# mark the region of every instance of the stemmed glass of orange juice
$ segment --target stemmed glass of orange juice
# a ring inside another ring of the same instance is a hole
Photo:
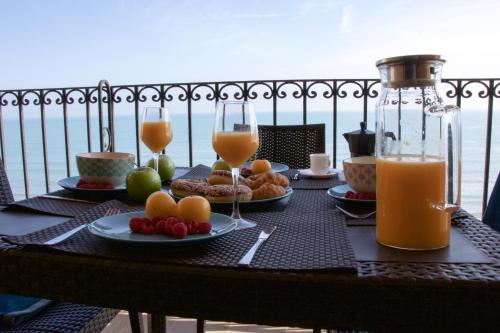
[[[228,163],[232,170],[233,186],[233,206],[232,217],[237,223],[239,229],[254,227],[256,223],[241,218],[239,211],[238,198],[238,180],[242,164],[246,161],[256,152],[259,145],[259,141],[257,123],[253,105],[251,102],[241,101],[223,101],[217,103],[212,140],[213,147],[217,154]]]
[[[145,107],[142,118],[140,136],[143,143],[153,152],[154,164],[155,170],[158,171],[158,161],[159,155],[164,148],[171,142],[173,137],[169,113],[167,108],[163,107]]]

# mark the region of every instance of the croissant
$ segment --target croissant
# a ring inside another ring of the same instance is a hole
[[[289,185],[289,181],[287,177],[279,173],[275,173],[270,172],[257,175],[252,176],[248,178],[250,188],[255,189],[259,188],[261,186],[266,183],[271,184],[278,185],[283,187],[287,187]]]
[[[252,200],[259,200],[272,198],[284,195],[286,191],[284,187],[278,185],[267,183],[266,183],[257,188],[258,189],[253,190],[252,195]]]

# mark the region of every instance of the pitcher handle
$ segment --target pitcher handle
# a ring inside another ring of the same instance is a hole
[[[446,201],[444,209],[449,212],[458,210],[460,208],[461,194],[461,135],[460,112],[460,108],[456,106],[445,106],[443,116],[441,122],[441,132],[445,137],[443,141],[444,145],[444,154],[446,161],[446,185],[445,194]]]

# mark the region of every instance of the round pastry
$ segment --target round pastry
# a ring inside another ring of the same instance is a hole
[[[179,179],[172,181],[170,189],[174,195],[178,197],[184,197],[192,195],[199,195],[204,196],[206,190],[209,185],[205,179]]]
[[[252,200],[260,200],[278,197],[283,196],[286,192],[285,188],[281,186],[273,184],[267,183],[262,185],[258,188],[254,190],[253,189]]]
[[[278,185],[285,188],[289,185],[289,179],[285,176],[279,173],[268,172],[262,174],[251,176],[246,180],[250,183],[249,185],[252,189],[256,189],[265,184],[271,184]]]
[[[205,194],[206,199],[212,203],[233,202],[233,185],[212,185],[207,187]],[[252,190],[248,186],[242,185],[238,185],[238,200],[242,202],[246,201],[250,201],[252,198]]]
[[[210,185],[233,185],[232,174],[230,171],[224,170],[215,170],[210,174],[207,180]],[[248,186],[248,182],[245,178],[240,176],[238,179],[239,181],[239,185],[243,185]]]

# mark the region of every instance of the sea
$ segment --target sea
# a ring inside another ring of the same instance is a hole
[[[462,206],[476,216],[481,217],[486,134],[486,114],[482,111],[462,111]],[[39,117],[25,117],[25,140],[30,197],[46,192],[44,172],[41,122]],[[5,161],[8,177],[16,199],[25,198],[19,120],[14,117],[4,119]],[[63,117],[47,117],[46,122],[47,151],[51,191],[59,189],[57,181],[67,176]],[[211,137],[213,114],[200,112],[192,114],[192,129],[193,165],[200,164],[211,165],[217,157],[211,146]],[[171,156],[177,166],[189,166],[188,123],[187,114],[178,113],[171,116],[174,138],[166,153]],[[75,154],[88,151],[86,121],[85,117],[68,117],[68,128],[70,171],[68,175],[78,175],[75,159]],[[337,117],[337,149],[336,164],[337,168],[342,168],[342,160],[349,157],[348,145],[341,133],[358,129],[363,116],[359,112],[347,111],[339,111]],[[115,117],[115,151],[136,153],[135,120],[133,114],[120,114]],[[308,111],[307,123],[326,123],[326,152],[333,156],[333,116],[331,112],[317,111]],[[489,187],[491,191],[500,169],[500,130],[493,130]],[[279,125],[302,123],[302,111],[278,111],[277,121]],[[98,117],[92,116],[91,124],[92,151],[99,151]],[[259,124],[272,124],[272,112],[257,112],[257,120]],[[145,163],[152,155],[141,142],[140,147],[141,164]],[[374,130],[374,115],[371,111],[368,115],[368,128]],[[495,124],[494,129],[500,128],[500,124]]]

